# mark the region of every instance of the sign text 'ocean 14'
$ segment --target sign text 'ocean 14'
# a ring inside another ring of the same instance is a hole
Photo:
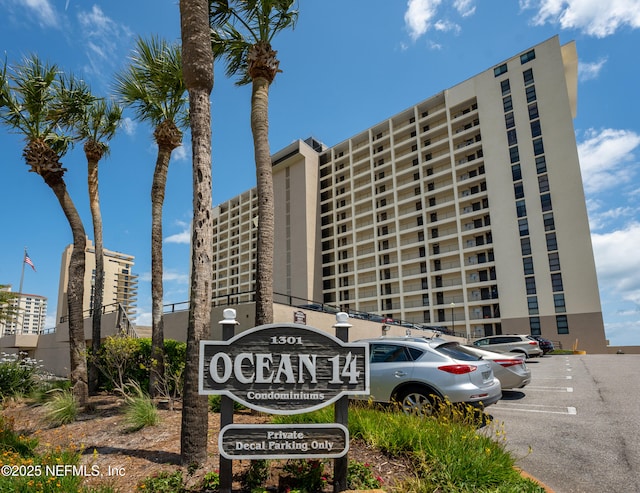
[[[261,326],[245,331],[226,341],[200,341],[200,352],[199,393],[204,394],[214,394],[227,395],[241,404],[259,411],[277,414],[296,414],[321,408],[337,400],[344,395],[369,395],[369,362],[368,345],[364,343],[345,343],[327,333],[311,327],[297,324],[271,324]]]

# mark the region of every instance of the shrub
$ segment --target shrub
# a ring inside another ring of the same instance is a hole
[[[61,390],[55,389],[53,392],[53,398],[44,404],[45,413],[44,415],[46,420],[55,427],[75,421],[79,411],[79,407],[71,389]]]
[[[206,473],[202,480],[200,484],[200,489],[206,492],[212,491],[216,491],[219,489],[220,481],[220,477],[218,471],[211,471]]]
[[[265,484],[269,477],[269,472],[270,464],[268,460],[262,459],[257,460],[252,460],[249,466],[242,476],[241,481],[244,490],[252,491],[256,490]]]
[[[0,401],[8,397],[27,394],[35,388],[37,382],[36,378],[41,367],[36,360],[27,357],[25,352],[17,353],[0,353]]]
[[[128,426],[128,431],[135,431],[147,426],[153,426],[159,423],[158,411],[150,397],[143,391],[137,383],[131,383],[127,386],[134,389],[134,395],[127,397],[125,412],[125,422]]]
[[[178,471],[171,473],[165,471],[149,477],[140,482],[137,487],[138,489],[152,493],[176,493],[183,492],[184,488],[182,472]]]
[[[286,462],[283,470],[294,478],[294,483],[300,491],[305,491],[309,493],[322,491],[323,487],[327,482],[327,478],[324,471],[325,462],[320,460],[291,459]]]
[[[383,482],[382,478],[374,473],[370,464],[356,461],[349,461],[347,473],[347,489],[358,490],[379,489]]]

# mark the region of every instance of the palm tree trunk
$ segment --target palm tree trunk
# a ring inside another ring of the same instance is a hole
[[[163,257],[162,240],[163,236],[162,225],[162,214],[169,163],[172,149],[167,150],[159,143],[156,165],[154,173],[151,193],[152,211],[151,254],[151,280],[152,302],[152,332],[151,367],[150,371],[149,392],[151,396],[157,396],[159,386],[164,374],[164,337],[163,314]]]
[[[256,280],[256,313],[255,324],[260,325],[273,323],[273,266],[274,244],[274,207],[272,166],[269,143],[269,122],[268,117],[269,81],[264,77],[255,77],[252,84],[251,121],[256,166],[258,201],[258,213],[259,221],[258,226]]]
[[[70,360],[70,377],[73,388],[73,393],[79,406],[84,409],[88,401],[88,382],[86,352],[86,342],[84,332],[83,307],[86,235],[82,221],[67,191],[64,180],[58,174],[47,173],[43,177],[56,195],[70,226],[73,237],[73,249],[70,260],[67,295],[69,326]]]
[[[101,328],[104,282],[104,265],[103,230],[98,188],[98,160],[88,157],[88,183],[90,206],[93,224],[96,268],[93,301],[92,326],[92,356],[89,360],[88,374],[89,382],[89,392],[93,394],[97,392],[99,381],[99,370],[92,358],[95,358],[99,351],[101,343]]]
[[[193,174],[193,192],[192,253],[190,307],[187,337],[186,364],[184,373],[183,402],[181,436],[181,461],[183,465],[204,464],[207,458],[208,416],[208,398],[198,393],[199,357],[200,340],[210,333],[210,325],[213,269],[212,254],[213,230],[211,212],[212,202],[210,96],[213,86],[213,60],[209,32],[208,0],[180,0],[183,74],[189,94],[189,110],[191,123]]]

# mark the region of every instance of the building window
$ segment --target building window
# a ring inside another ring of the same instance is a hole
[[[501,81],[501,87],[502,95],[505,96],[509,94],[510,94],[510,84],[509,79],[508,79]]]
[[[541,330],[540,321],[539,317],[530,317],[529,321],[530,323],[530,331],[531,335],[541,335]]]
[[[525,217],[527,214],[525,202],[524,200],[517,200],[516,203],[517,217]]]
[[[557,333],[560,334],[569,334],[568,320],[566,315],[557,315],[556,317]]]
[[[543,142],[542,138],[538,138],[533,141],[533,145],[534,155],[538,156],[539,155],[544,154],[544,149]]]
[[[536,102],[532,103],[528,106],[529,120],[533,120],[540,117],[539,116],[538,107]]]
[[[511,163],[514,163],[519,162],[520,158],[519,157],[519,151],[517,145],[513,147],[509,148],[510,160]]]
[[[511,96],[507,96],[503,98],[503,109],[505,113],[510,111],[513,109],[513,105]]]
[[[505,114],[505,124],[507,129],[513,128],[515,125],[514,115],[513,112],[510,112]]]
[[[522,179],[522,176],[520,164],[515,164],[511,166],[512,172],[512,179],[513,181],[517,181]]]
[[[528,311],[529,315],[534,315],[539,313],[539,309],[537,296],[529,296],[527,297],[528,307]]]
[[[537,137],[538,137],[542,134],[540,120],[535,120],[530,123],[532,138]]]
[[[557,246],[557,241],[556,234],[557,233],[553,232],[552,233],[548,233],[546,234],[546,238],[547,250],[550,251],[554,251],[558,249]]]
[[[542,211],[545,212],[551,210],[552,210],[552,204],[551,197],[550,193],[545,193],[540,196],[541,201]]]
[[[530,85],[532,86],[528,86],[525,90],[527,103],[531,103],[537,100],[536,92],[535,89],[535,85]]]
[[[516,199],[520,199],[524,198],[524,191],[523,184],[522,182],[518,182],[514,184],[514,194]]]
[[[525,53],[520,56],[521,64],[524,64],[536,58],[535,51],[533,49]]]
[[[518,222],[519,232],[520,236],[525,236],[529,235],[529,232],[528,223],[527,219],[519,219]]]
[[[534,81],[533,73],[532,69],[527,69],[527,70],[523,72],[524,85],[526,86],[533,83]]]
[[[523,256],[528,255],[530,255],[532,252],[530,240],[530,238],[526,237],[528,238],[522,238],[520,239],[521,247],[521,252]]]
[[[512,146],[517,144],[517,134],[515,129],[507,130],[507,134],[508,146]]]
[[[533,258],[531,257],[526,257],[524,258],[523,259],[523,264],[524,274],[527,275],[534,275]]]
[[[537,173],[540,174],[544,173],[547,171],[546,164],[546,160],[544,156],[540,156],[535,158],[536,168]]]
[[[526,291],[527,295],[535,295],[536,293],[536,287],[535,278],[533,276],[525,278]]]
[[[564,313],[566,312],[566,308],[564,294],[562,293],[558,293],[560,294],[553,294],[554,300],[555,312],[558,313]]]
[[[539,189],[540,193],[548,192],[550,190],[548,178],[548,175],[545,174],[538,177]]]
[[[563,286],[562,277],[560,273],[555,273],[557,274],[551,274],[552,287],[552,291],[555,292],[560,292],[564,291]]]
[[[551,231],[555,230],[555,225],[553,213],[548,213],[543,215],[543,221],[545,229],[545,231]]]
[[[494,68],[494,76],[497,77],[507,72],[507,65],[506,63]]]
[[[550,271],[559,271],[560,269],[560,265],[559,256],[558,252],[548,253]]]

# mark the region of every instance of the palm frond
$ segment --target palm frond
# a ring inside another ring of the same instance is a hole
[[[171,44],[157,37],[152,37],[148,39],[138,38],[136,48],[130,58],[130,64],[124,71],[116,75],[115,91],[123,105],[133,109],[137,119],[144,121],[150,121],[154,126],[165,120],[171,120],[177,122],[184,118],[188,100],[182,72],[181,48],[176,44]]]

